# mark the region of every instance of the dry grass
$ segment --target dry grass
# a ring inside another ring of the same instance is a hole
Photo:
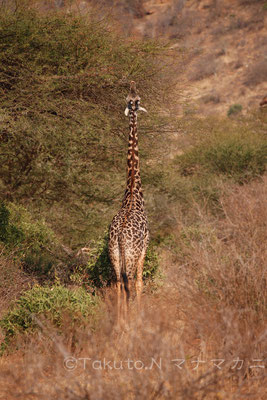
[[[266,203],[267,177],[260,181],[255,181],[245,186],[231,186],[221,200],[222,217],[208,216],[196,205],[199,221],[198,226],[190,227],[180,224],[177,228],[177,247],[176,256],[171,255],[166,263],[164,285],[153,294],[145,293],[143,297],[143,312],[137,317],[133,302],[129,327],[116,331],[113,322],[113,302],[108,291],[106,295],[106,313],[99,327],[93,333],[66,328],[64,335],[60,338],[49,328],[44,328],[43,332],[30,339],[23,339],[20,352],[1,358],[0,399],[6,400],[15,398],[32,399],[137,399],[242,399],[248,398],[257,400],[264,399],[266,379],[266,360],[264,356],[267,332],[264,322],[266,315],[266,278],[264,264],[266,259],[267,207]]]
[[[248,71],[246,75],[244,83],[246,86],[253,87],[258,85],[261,84],[266,81],[267,71],[267,64],[266,60],[260,60],[249,67]]]
[[[216,58],[214,54],[210,53],[211,54],[204,55],[200,58],[193,64],[192,69],[188,76],[191,81],[194,81],[201,80],[215,74],[217,67]]]
[[[15,254],[11,254],[8,258],[4,252],[4,248],[0,246],[0,303],[0,318],[3,312],[7,309],[11,301],[18,297],[22,291],[32,286],[34,282],[34,278],[27,275],[23,271],[20,267],[18,262],[16,262]]]
[[[156,28],[157,35],[162,36],[160,35],[167,36],[172,39],[182,39],[192,31],[196,26],[196,20],[197,22],[197,26],[201,27],[202,20],[201,19],[198,12],[191,10],[183,9],[184,5],[184,1],[178,1],[176,5],[174,0],[174,4],[168,8],[166,12],[159,15],[157,19]]]
[[[220,95],[215,91],[211,91],[211,92],[201,97],[201,101],[202,100],[204,104],[211,103],[216,104],[220,103]]]

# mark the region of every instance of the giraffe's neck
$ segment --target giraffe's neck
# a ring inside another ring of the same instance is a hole
[[[132,208],[133,206],[138,208],[142,208],[144,204],[143,195],[141,185],[140,168],[139,163],[138,144],[137,121],[137,111],[130,110],[130,126],[128,147],[127,166],[127,184],[123,201],[123,206]]]

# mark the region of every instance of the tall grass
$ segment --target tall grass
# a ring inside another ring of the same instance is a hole
[[[134,301],[131,305],[130,323],[127,330],[116,331],[109,313],[94,333],[83,334],[77,326],[75,337],[75,347],[69,345],[67,326],[64,339],[51,342],[44,332],[39,339],[34,335],[29,343],[24,344],[24,357],[4,358],[4,377],[0,382],[2,393],[23,394],[25,399],[30,398],[29,392],[35,393],[35,397],[51,399],[56,396],[65,399],[126,398],[197,399],[237,399],[241,398],[264,399],[266,379],[265,369],[266,333],[265,321],[266,315],[266,276],[264,270],[266,231],[266,178],[261,182],[253,182],[245,186],[232,186],[221,199],[224,216],[218,220],[199,209],[201,228],[198,233],[190,234],[190,241],[185,240],[189,234],[188,227],[180,223],[177,234],[185,254],[182,259],[177,258],[167,262],[164,286],[152,295],[144,295],[142,300],[143,308],[141,314],[136,313]],[[115,304],[106,295],[107,312],[112,313]]]

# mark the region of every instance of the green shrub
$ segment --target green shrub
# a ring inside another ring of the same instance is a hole
[[[25,237],[23,231],[10,222],[10,212],[4,203],[1,203],[0,208],[0,241],[7,245],[12,246],[14,246],[21,242],[24,238]]]
[[[46,318],[51,324],[60,330],[67,315],[69,324],[79,326],[88,322],[89,317],[93,318],[96,312],[97,306],[99,302],[97,298],[93,297],[82,288],[78,288],[73,290],[67,288],[60,285],[55,285],[50,287],[46,286],[35,286],[21,295],[19,299],[15,301],[11,308],[3,317],[0,321],[0,327],[4,334],[4,343],[2,346],[2,351],[9,342],[11,338],[21,333],[31,333],[38,328],[38,324],[35,319],[41,316]]]
[[[110,222],[109,215],[114,200],[122,190],[121,182],[124,175],[126,149],[124,133],[128,133],[128,120],[123,113],[130,80],[135,80],[143,102],[149,105],[149,115],[142,116],[144,123],[152,129],[155,125],[155,107],[159,104],[157,100],[164,95],[167,81],[169,87],[172,74],[166,80],[164,73],[166,47],[153,41],[129,41],[117,36],[107,24],[92,14],[83,16],[64,13],[38,13],[18,5],[18,10],[9,12],[0,6],[0,89],[1,96],[0,117],[1,132],[0,171],[0,189],[5,199],[29,204],[43,215],[55,232],[64,235],[64,242],[74,248],[83,247],[84,233],[89,239],[97,237],[101,232],[100,226]],[[68,215],[68,229],[65,223],[65,215]],[[112,179],[113,185],[106,185]]]
[[[266,148],[254,146],[250,144],[233,142],[223,143],[220,146],[211,148],[206,151],[206,163],[216,172],[217,172],[232,176],[234,175],[247,177],[261,175],[265,171],[266,155]]]
[[[147,251],[145,259],[143,273],[143,277],[145,280],[148,279],[153,279],[156,275],[159,270],[159,262],[156,244],[155,245],[154,241],[150,241]]]
[[[243,105],[237,104],[233,104],[233,105],[229,107],[227,114],[228,117],[232,115],[235,115],[241,112],[243,107],[241,106]]]
[[[49,272],[57,261],[56,256],[52,255],[53,251],[56,247],[57,242],[51,229],[49,229],[44,221],[35,219],[33,217],[24,207],[13,203],[8,203],[6,206],[3,202],[0,207],[0,241],[4,243],[6,253],[11,253],[19,259],[25,271],[29,273],[34,273],[40,276],[47,277]]]
[[[154,59],[164,48],[152,42],[138,42],[130,43],[118,38],[102,23],[80,16],[60,14],[39,15],[31,11],[24,11],[0,14],[0,89],[3,93],[0,112],[3,131],[2,151],[0,156],[1,170],[0,177],[7,192],[17,199],[26,198],[36,199],[45,198],[50,201],[68,200],[70,196],[85,199],[99,198],[99,191],[87,183],[93,180],[93,175],[88,165],[95,163],[95,172],[104,164],[109,167],[121,156],[121,152],[116,150],[116,145],[110,152],[110,142],[122,144],[122,139],[118,133],[122,128],[124,103],[130,80],[135,78],[141,91],[147,89],[147,100],[153,103],[156,90],[160,92],[161,81],[157,73],[158,67]],[[151,79],[146,79],[148,73]]]
[[[222,174],[233,178],[241,183],[249,180],[263,174],[265,170],[267,149],[266,144],[261,140],[257,140],[256,136],[254,143],[251,139],[239,137],[229,137],[225,136],[216,139],[211,143],[203,143],[186,152],[181,156],[177,158],[181,173],[184,175],[199,173],[203,170],[209,173]]]
[[[88,275],[89,282],[95,287],[102,287],[109,286],[113,282],[114,282],[116,277],[109,258],[108,249],[108,233],[103,238],[92,242],[92,246],[90,249],[90,258],[87,264],[86,270]]]
[[[24,207],[20,205],[13,203],[8,203],[8,208],[10,215],[10,222],[20,230],[23,234],[23,251],[28,250],[39,251],[45,247],[50,247],[54,244],[56,240],[53,231],[48,227],[43,219],[35,219],[28,210]]]

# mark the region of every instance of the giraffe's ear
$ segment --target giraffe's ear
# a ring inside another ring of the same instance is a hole
[[[146,112],[147,114],[147,110],[143,107],[140,107],[139,110],[142,111]]]
[[[129,113],[129,108],[127,107],[126,106],[124,113],[127,117]]]

